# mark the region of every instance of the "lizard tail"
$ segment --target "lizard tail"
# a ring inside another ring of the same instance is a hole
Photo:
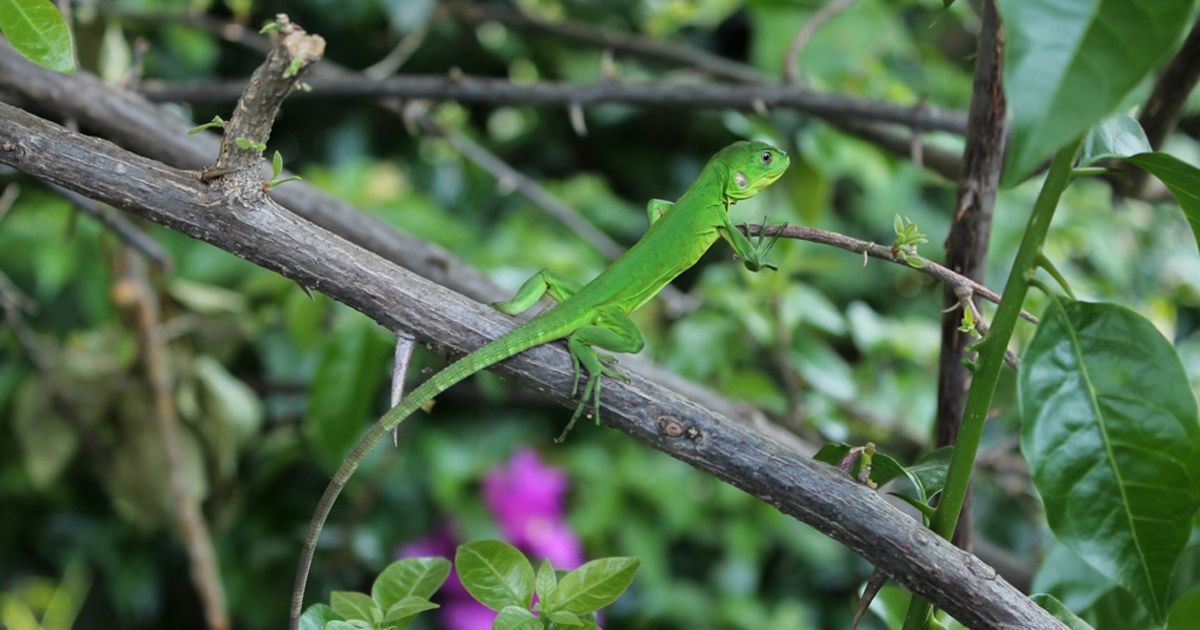
[[[294,585],[288,626],[292,630],[298,629],[308,576],[321,530],[338,496],[359,465],[379,441],[413,413],[446,389],[471,375],[492,365],[536,346],[567,336],[571,329],[547,324],[544,317],[539,317],[498,338],[454,362],[434,375],[407,395],[394,407],[373,424],[342,462],[327,486],[314,513],[305,538]]]

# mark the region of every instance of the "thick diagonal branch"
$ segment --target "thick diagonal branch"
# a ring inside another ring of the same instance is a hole
[[[375,319],[390,330],[405,328],[444,353],[464,353],[500,335],[512,327],[511,319],[404,270],[276,206],[264,196],[230,195],[205,185],[189,174],[130,153],[105,141],[76,134],[10,106],[0,104],[0,161],[37,177],[70,188],[208,242],[327,294]],[[732,422],[636,375],[629,383],[616,382],[606,391],[605,422],[645,443],[728,482],[816,528],[853,549],[909,589],[933,601],[970,627],[1064,627],[975,557],[957,549],[834,468],[808,459],[739,423]],[[543,390],[563,405],[570,405],[571,359],[561,344],[547,344],[497,365],[497,372]]]

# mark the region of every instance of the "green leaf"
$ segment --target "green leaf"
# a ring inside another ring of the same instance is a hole
[[[574,614],[566,611],[556,611],[547,615],[547,618],[551,621],[557,624],[567,626],[583,626],[585,623]]]
[[[612,603],[626,590],[632,581],[640,563],[637,558],[621,557],[610,557],[591,561],[568,573],[558,584],[553,597],[543,604],[542,610],[549,613],[561,610],[577,614],[584,614],[592,612]]]
[[[923,514],[926,519],[931,519],[937,509],[922,500],[895,492],[889,492],[888,494],[904,501],[916,509]]]
[[[557,575],[555,570],[548,559],[543,559],[536,575],[536,592],[540,603],[544,602],[551,598],[557,586]]]
[[[1153,151],[1143,129],[1137,120],[1126,114],[1117,114],[1106,119],[1091,129],[1085,138],[1079,160],[1081,166],[1092,164],[1100,160],[1125,157]]]
[[[945,483],[946,474],[953,452],[953,446],[944,446],[928,453],[920,458],[917,463],[906,468],[910,480],[915,480],[914,484],[922,501],[929,501],[942,490]]]
[[[517,606],[507,606],[501,610],[494,620],[492,626],[493,630],[543,630],[543,626],[539,619],[528,610]]]
[[[273,157],[272,164],[272,181],[278,178],[282,172],[283,168],[283,161],[281,153],[277,150],[276,150]]]
[[[1144,169],[1159,179],[1172,193],[1180,205],[1191,227],[1199,248],[1200,246],[1200,169],[1165,153],[1157,152],[1134,155],[1127,160]]]
[[[440,557],[423,557],[419,558],[406,558],[392,563],[381,572],[374,582],[371,592],[372,597],[384,610],[388,610],[397,603],[410,597],[415,597],[427,599],[432,597],[448,577],[451,566],[447,559]]]
[[[872,465],[869,477],[879,488],[898,477],[907,476],[905,467],[892,457],[877,450],[872,457]],[[812,458],[832,465],[837,466],[854,446],[843,442],[833,442],[823,445]],[[856,478],[861,463],[856,463],[850,475]]]
[[[186,133],[189,135],[196,135],[210,128],[224,128],[226,123],[219,115],[215,115],[211,121],[192,128]]]
[[[383,619],[385,624],[407,625],[418,613],[438,608],[440,606],[423,597],[417,596],[406,596],[386,609]]]
[[[50,0],[0,0],[0,30],[17,51],[39,65],[61,73],[73,73],[75,68],[70,31],[66,22]]]
[[[325,630],[373,630],[372,623],[365,621],[364,620],[339,620],[329,621],[325,627]]]
[[[382,611],[375,601],[363,593],[348,591],[334,591],[331,596],[331,606],[334,611],[348,621],[361,620],[371,623],[376,622],[376,615],[381,615]]]
[[[337,613],[329,606],[325,604],[316,604],[311,606],[304,612],[299,621],[299,630],[325,630],[326,624],[330,622],[343,620],[343,617]]]
[[[1065,623],[1069,630],[1094,630],[1092,626],[1078,616],[1052,595],[1042,593],[1038,593],[1030,596],[1031,601],[1032,600],[1052,615],[1057,619]]]
[[[1196,587],[1180,596],[1174,603],[1169,614],[1167,624],[1167,630],[1194,630],[1200,617],[1200,587]]]
[[[52,384],[35,377],[27,377],[19,389],[12,410],[12,426],[20,449],[25,470],[33,487],[40,490],[49,488],[74,457],[79,447],[78,432],[58,412],[47,389]]]
[[[522,609],[528,609],[531,603],[535,580],[534,571],[527,558],[513,546],[500,541],[486,540],[464,544],[458,547],[455,559],[455,566],[463,585],[474,598],[492,610],[500,611],[508,606],[516,606]]]
[[[1021,445],[1045,505],[1047,520],[1056,537],[1097,570],[1127,588],[1159,624],[1165,619],[1168,588],[1173,568],[1189,536],[1192,517],[1200,503],[1200,425],[1197,421],[1197,404],[1175,349],[1147,320],[1131,310],[1117,305],[1054,301],[1047,310],[1022,360],[1018,389],[1022,418]]]
[[[339,328],[327,337],[314,377],[305,421],[320,459],[330,470],[334,469],[358,438],[365,422],[373,416],[375,395],[382,381],[378,376],[383,373],[388,347],[378,339],[372,323],[356,318],[350,325]]]
[[[1178,44],[1181,31],[1188,23],[1193,0],[1003,0],[1000,4],[1007,40],[1003,81],[1008,104],[1013,117],[1012,137],[1003,178],[1004,185],[1012,185],[1022,180],[1045,159],[1116,109],[1124,97]]]

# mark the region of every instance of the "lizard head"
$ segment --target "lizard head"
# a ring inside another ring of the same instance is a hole
[[[739,141],[730,145],[717,154],[716,159],[726,166],[728,174],[724,189],[725,196],[731,200],[737,200],[750,198],[778,179],[789,166],[790,160],[786,153],[762,142],[752,141]]]

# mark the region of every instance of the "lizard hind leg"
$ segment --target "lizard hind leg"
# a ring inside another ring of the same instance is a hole
[[[588,372],[588,379],[573,415],[556,442],[562,442],[591,403],[593,418],[599,425],[600,400],[603,376],[629,381],[628,375],[612,366],[616,357],[598,354],[593,348],[597,347],[614,352],[631,353],[639,352],[644,346],[644,339],[634,323],[618,308],[609,306],[601,309],[590,325],[581,328],[568,337],[568,346],[574,362]],[[577,367],[576,378],[578,383],[579,371]]]
[[[542,269],[527,280],[518,290],[510,301],[492,303],[493,308],[510,315],[517,315],[534,306],[544,295],[548,294],[558,303],[564,302],[580,289],[580,285],[556,272],[546,269]]]

